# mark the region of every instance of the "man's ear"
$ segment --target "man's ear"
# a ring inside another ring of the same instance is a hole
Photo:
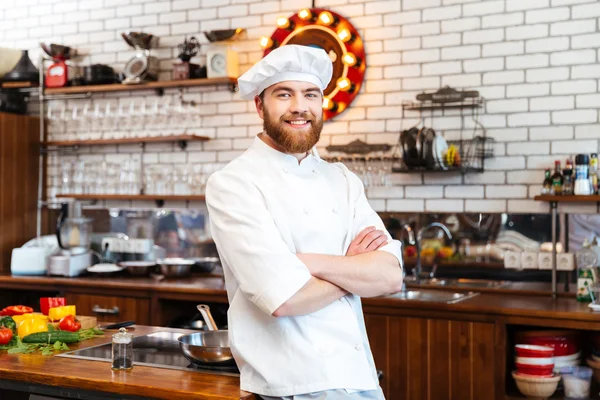
[[[264,104],[262,100],[261,100],[259,96],[255,96],[254,100],[256,108],[258,114],[261,119],[264,119]]]

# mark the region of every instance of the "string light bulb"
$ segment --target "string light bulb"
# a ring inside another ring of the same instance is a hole
[[[308,9],[303,9],[298,13],[298,17],[302,20],[305,21],[312,19],[312,12]]]
[[[360,65],[360,60],[352,53],[348,52],[343,55],[342,60],[343,64],[349,67],[357,66]]]
[[[339,30],[338,30],[337,34],[340,39],[341,40],[345,43],[351,42],[354,38],[354,37],[351,32],[348,28],[343,28]]]
[[[261,47],[265,49],[268,49],[274,46],[272,45],[274,44],[272,39],[268,37],[261,37],[260,41],[259,42]]]
[[[335,18],[334,17],[331,13],[327,11],[324,11],[320,13],[318,18],[320,22],[324,25],[328,26],[333,24],[335,22]]]
[[[352,93],[355,89],[355,85],[351,82],[349,78],[345,77],[342,77],[337,80],[336,85],[337,86],[339,90],[346,92]]]
[[[337,109],[337,103],[329,98],[330,97],[324,97],[323,102],[323,109],[329,111],[333,111],[334,113]]]
[[[281,29],[292,29],[290,20],[286,17],[278,17],[276,21],[276,25]]]

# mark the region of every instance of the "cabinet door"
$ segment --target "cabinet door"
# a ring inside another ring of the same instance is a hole
[[[495,366],[494,359],[494,325],[490,323],[390,316],[367,314],[365,318],[371,347],[377,369],[384,373],[380,383],[387,400],[418,400],[459,399],[464,400],[493,399]]]
[[[0,234],[0,272],[9,273],[11,268],[11,252],[13,248],[19,247],[36,236],[37,198],[40,137],[39,131],[40,123],[38,118],[0,112],[0,181],[2,185],[0,189],[0,226],[2,230]]]
[[[143,298],[92,295],[69,292],[65,294],[68,304],[76,305],[78,315],[96,316],[99,322],[119,322],[132,320],[141,325],[148,325],[150,322],[150,300]]]

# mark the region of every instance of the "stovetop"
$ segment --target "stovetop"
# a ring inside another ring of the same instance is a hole
[[[177,339],[184,334],[171,332],[157,332],[150,334],[133,338],[133,364],[154,367],[189,371],[191,370],[200,372],[220,375],[239,376],[239,372],[237,367],[225,367],[203,366],[192,364],[189,360],[185,358],[177,340]],[[93,360],[107,362],[111,363],[112,353],[112,343],[107,343],[102,345],[86,348],[64,353],[57,355],[59,357]]]

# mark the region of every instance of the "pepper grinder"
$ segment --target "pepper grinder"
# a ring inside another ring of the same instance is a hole
[[[125,328],[120,328],[118,333],[113,334],[112,339],[112,370],[130,370],[133,366],[133,343],[132,339],[133,335],[128,333]]]

